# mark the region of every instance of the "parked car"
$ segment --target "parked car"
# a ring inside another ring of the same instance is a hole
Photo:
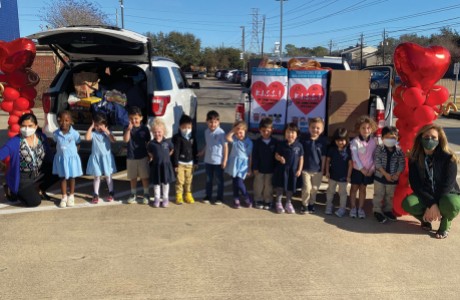
[[[241,81],[241,77],[242,79],[243,74],[247,73],[246,72],[242,70],[238,70],[233,76],[232,80],[234,83],[238,83],[238,85]]]
[[[220,80],[225,80],[226,78],[226,76],[229,71],[230,70],[221,70],[218,78]]]
[[[397,85],[401,83],[401,81],[400,77],[396,75],[394,79],[394,80],[390,78],[389,73],[388,71],[375,71],[371,72],[371,81],[370,86],[371,90],[382,89],[388,89],[388,88],[390,84],[395,85]]]
[[[239,70],[235,69],[233,70],[229,70],[225,76],[225,79],[228,81],[232,81],[233,77],[233,76],[235,73],[236,72]]]
[[[49,45],[64,65],[52,82],[48,90],[42,97],[43,108],[45,115],[44,133],[51,138],[54,131],[58,129],[57,116],[62,110],[70,110],[74,117],[74,127],[82,136],[82,143],[80,149],[80,153],[90,153],[91,149],[90,142],[83,141],[85,133],[91,124],[92,105],[86,110],[69,105],[69,96],[76,94],[73,79],[74,75],[81,72],[89,72],[96,73],[98,77],[99,92],[104,96],[103,92],[115,89],[126,94],[127,100],[126,107],[137,106],[141,108],[144,114],[144,119],[150,123],[153,119],[158,117],[163,119],[167,128],[166,137],[171,137],[178,129],[178,122],[183,113],[190,115],[196,122],[197,112],[197,98],[192,88],[199,88],[199,83],[188,84],[186,77],[177,64],[170,59],[161,57],[151,57],[150,40],[146,37],[134,32],[114,27],[100,26],[71,26],[53,29],[31,35],[27,38],[36,40],[40,45]],[[116,123],[110,127],[117,141],[112,146],[112,150],[115,155],[126,156],[126,145],[122,138],[124,126]],[[67,59],[62,58],[61,53],[65,55]]]

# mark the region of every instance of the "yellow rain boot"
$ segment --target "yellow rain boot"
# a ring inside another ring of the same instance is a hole
[[[176,194],[176,204],[179,205],[183,204],[184,202],[182,194]]]
[[[185,202],[191,204],[195,202],[194,198],[193,197],[192,193],[186,193],[185,196]]]

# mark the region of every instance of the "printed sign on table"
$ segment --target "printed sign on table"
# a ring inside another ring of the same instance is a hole
[[[301,132],[308,132],[308,118],[319,117],[326,121],[326,110],[327,88],[328,70],[289,70],[289,91],[288,95],[287,122],[288,123],[292,122],[297,123]]]
[[[285,125],[287,97],[287,69],[279,68],[280,69],[256,68],[252,68],[252,76],[251,95],[254,101],[251,101],[251,105],[249,121],[249,130],[258,130],[260,120],[264,117],[271,117],[273,120],[273,127],[274,131],[279,132],[283,130]]]

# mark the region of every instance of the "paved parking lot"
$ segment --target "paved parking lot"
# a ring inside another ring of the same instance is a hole
[[[58,209],[54,202],[45,201],[40,207],[31,209],[8,205],[0,197],[0,299],[331,299],[357,299],[370,298],[385,299],[456,298],[460,290],[460,260],[457,254],[460,246],[460,222],[455,220],[451,234],[447,240],[437,240],[422,230],[413,218],[405,216],[393,223],[379,224],[371,217],[361,220],[323,215],[324,194],[319,196],[318,213],[314,215],[281,215],[257,209],[232,209],[229,205],[215,206],[200,203],[178,206],[173,204],[168,209],[156,209],[140,204],[127,205],[120,202],[92,205],[88,203],[92,182],[91,178],[81,178],[76,189],[79,194],[75,208]],[[442,119],[453,148],[460,152],[460,120]],[[194,178],[194,194],[198,200],[203,195],[204,177],[202,167]],[[116,174],[117,195],[121,200],[126,194],[128,183],[121,172]],[[231,200],[230,178],[226,178],[226,192]],[[228,126],[231,122],[231,113],[226,113],[223,122]],[[59,189],[57,184],[50,191],[59,195]],[[366,209],[370,216],[371,203],[367,199]],[[368,188],[367,198],[372,198],[372,188]],[[1,125],[5,117],[0,114]]]

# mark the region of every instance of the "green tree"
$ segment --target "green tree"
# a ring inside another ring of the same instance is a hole
[[[106,14],[102,12],[101,7],[93,2],[85,0],[69,0],[65,1],[57,0],[53,0],[44,4],[44,7],[39,10],[39,19],[46,24],[41,25],[42,29],[49,28],[56,28],[73,25],[111,25]]]

